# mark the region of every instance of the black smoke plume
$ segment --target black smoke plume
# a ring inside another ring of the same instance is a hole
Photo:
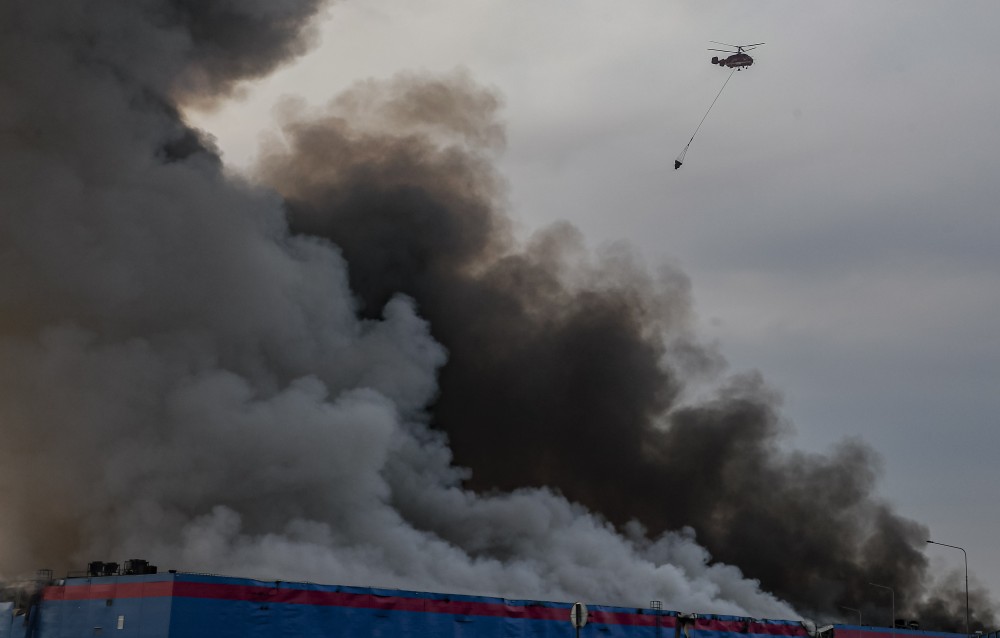
[[[362,310],[349,285],[343,251],[327,240],[290,232],[280,195],[225,172],[210,136],[184,124],[183,108],[240,92],[240,84],[267,72],[306,48],[317,1],[17,0],[0,4],[0,389],[0,575],[10,578],[46,566],[62,572],[95,561],[142,556],[163,567],[260,577],[640,605],[654,597],[679,610],[794,618],[797,612],[733,567],[714,562],[686,531],[646,534],[635,525],[619,532],[603,517],[545,487],[479,494],[462,485],[468,471],[453,464],[446,438],[427,426],[446,354],[410,297],[390,291]],[[424,167],[418,134],[411,144],[390,143],[354,163],[362,171],[375,160],[416,170],[399,188],[410,193],[414,212],[429,204],[470,209],[470,216],[428,252],[382,253],[415,271],[434,259],[443,271],[509,252],[501,228],[476,228],[479,223],[506,224],[488,209],[474,215],[485,181],[501,192],[488,160],[454,152],[450,170],[441,175],[434,147]],[[490,146],[502,138],[502,129],[480,117],[494,99],[490,94],[419,81],[420,100],[401,101],[392,117]],[[607,265],[565,274],[611,289],[631,271],[627,259],[608,257]],[[365,93],[353,93],[353,117],[376,126],[386,110],[368,108]],[[566,283],[539,281],[537,312],[548,311],[546,288]],[[395,231],[370,227],[372,251]],[[438,216],[430,213],[412,232],[435,231]],[[511,278],[545,270],[511,263]],[[551,249],[566,250],[563,231],[551,234]],[[384,184],[373,173],[370,193],[378,199]],[[624,304],[648,304],[638,289]],[[542,241],[533,259],[552,259]],[[424,187],[440,182],[431,199]]]
[[[956,629],[955,591],[928,591],[932,576],[923,552],[927,528],[898,514],[874,492],[880,459],[865,443],[849,439],[824,456],[787,450],[789,426],[781,420],[777,396],[755,375],[717,377],[714,395],[696,400],[698,380],[717,369],[718,355],[691,337],[688,283],[682,274],[665,269],[653,276],[620,246],[590,257],[575,229],[563,223],[538,232],[522,245],[516,241],[504,210],[503,183],[491,166],[490,155],[502,144],[497,117],[500,99],[459,72],[443,77],[400,76],[389,82],[360,84],[319,113],[288,106],[281,136],[262,157],[260,174],[286,197],[292,228],[300,233],[328,238],[342,248],[362,311],[373,317],[393,294],[412,296],[450,356],[440,375],[440,395],[433,407],[433,425],[447,433],[457,461],[473,469],[467,484],[482,492],[548,485],[602,513],[620,526],[635,518],[654,533],[691,525],[716,560],[735,565],[804,612],[832,616],[872,598],[868,582],[891,583],[905,617],[926,616],[936,627]],[[977,607],[977,626],[993,621],[986,604]]]
[[[868,580],[892,584],[911,611],[924,599],[944,616],[956,609],[949,588],[930,594],[920,526],[897,515],[873,493],[877,462],[865,445],[850,441],[826,457],[788,452],[776,398],[755,375],[719,377],[720,358],[692,335],[687,280],[670,268],[651,273],[621,245],[592,254],[570,225],[554,225],[521,244],[503,210],[503,184],[491,163],[503,140],[498,98],[463,75],[363,83],[317,115],[287,107],[284,139],[267,154],[260,173],[283,197],[225,174],[210,137],[184,124],[184,105],[217,101],[307,49],[320,0],[237,2],[230,0],[13,0],[0,4],[0,397],[0,566],[5,574],[141,555],[162,566],[233,574],[633,604],[657,598],[680,610],[789,618],[796,613],[744,573],[810,611],[853,602]]]

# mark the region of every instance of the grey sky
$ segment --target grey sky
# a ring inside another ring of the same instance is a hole
[[[651,265],[668,260],[690,275],[702,334],[717,342],[734,370],[757,369],[785,396],[785,414],[798,428],[795,446],[818,451],[845,437],[862,437],[885,457],[882,493],[906,515],[928,525],[935,540],[966,547],[978,577],[1000,593],[1000,553],[992,531],[1000,522],[993,494],[998,482],[996,416],[1000,411],[1000,287],[1000,241],[997,89],[991,57],[1000,11],[996,2],[713,3],[491,0],[367,0],[361,3],[344,0],[330,10],[315,52],[248,90],[246,100],[191,119],[215,135],[232,166],[246,166],[280,96],[294,94],[318,105],[358,80],[409,70],[445,71],[461,65],[479,82],[497,89],[506,99],[509,147],[498,163],[509,182],[510,214],[528,230],[563,219],[581,228],[592,244],[622,239],[638,247]],[[729,72],[709,64],[709,40],[768,43],[757,51],[754,68],[736,74],[705,123],[679,172],[671,166]],[[934,547],[927,552],[946,568],[962,566],[956,551]]]

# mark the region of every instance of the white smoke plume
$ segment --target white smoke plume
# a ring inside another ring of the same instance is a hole
[[[280,198],[266,189],[226,176],[206,137],[186,127],[177,113],[182,100],[214,100],[303,50],[318,2],[57,1],[11,0],[0,5],[0,431],[0,573],[17,574],[43,567],[77,569],[88,561],[143,557],[165,567],[249,576],[639,605],[656,598],[680,610],[790,618],[796,613],[734,568],[715,564],[687,530],[649,538],[637,523],[620,534],[607,521],[545,488],[477,495],[461,486],[467,471],[452,465],[446,438],[428,428],[426,410],[437,395],[436,375],[448,357],[411,299],[393,296],[376,319],[359,318],[344,259],[332,242],[290,234]]]

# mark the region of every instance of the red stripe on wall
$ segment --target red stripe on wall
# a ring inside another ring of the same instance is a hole
[[[502,604],[462,600],[411,598],[342,592],[210,583],[185,582],[177,581],[174,588],[174,596],[184,597],[229,600],[240,600],[321,606],[335,606],[394,611],[426,612],[459,615],[509,617],[540,619],[568,619],[568,609],[539,606],[514,606]],[[606,614],[611,619],[625,614]]]
[[[175,597],[320,606],[335,606],[379,610],[435,613],[455,615],[521,618],[540,620],[569,620],[568,608],[528,604],[522,605],[436,598],[413,598],[372,594],[272,586],[167,580],[141,583],[109,583],[51,586],[44,589],[45,600],[91,600],[117,598]],[[805,629],[798,625],[774,624],[759,621],[721,620],[701,617],[695,620],[694,628],[706,631],[797,636],[805,636]],[[588,616],[591,623],[614,625],[676,627],[676,616],[598,610],[593,608]]]
[[[781,623],[769,623],[758,621],[734,619],[697,618],[693,627],[698,630],[747,634],[757,634],[781,636],[807,636],[808,632],[802,625]]]
[[[108,583],[65,586],[50,586],[45,588],[43,595],[44,600],[84,600],[126,598],[139,598],[172,596],[174,583],[170,581],[157,581],[142,583]]]

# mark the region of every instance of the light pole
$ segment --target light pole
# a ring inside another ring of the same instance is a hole
[[[890,591],[891,597],[891,602],[892,616],[890,626],[892,629],[892,633],[895,637],[895,611],[894,594],[894,590],[890,587],[869,582],[869,585],[884,589]]]
[[[858,625],[861,626],[862,624],[862,613],[860,609],[857,609],[844,606],[840,606],[840,608],[846,610],[858,613],[859,620]]]
[[[963,553],[965,561],[965,582],[966,604],[966,636],[970,636],[970,623],[969,600],[968,577],[968,568],[967,553],[964,548],[937,542],[930,540],[926,540],[927,543],[958,549],[960,549]]]

